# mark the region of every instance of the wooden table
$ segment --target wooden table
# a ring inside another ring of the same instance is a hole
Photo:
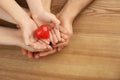
[[[120,0],[97,0],[93,3],[78,16],[75,21],[73,25],[74,29],[74,33],[73,37],[72,37],[68,47],[64,48],[61,52],[36,60],[37,59],[29,59],[21,54],[20,48],[16,47],[4,46],[0,46],[0,80],[120,80]],[[53,11],[59,11],[64,2],[64,0],[54,0],[53,3]]]

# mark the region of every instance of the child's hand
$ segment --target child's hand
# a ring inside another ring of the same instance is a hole
[[[45,10],[41,1],[42,0],[27,0],[28,6],[29,4],[30,11],[32,15],[32,17],[36,24],[39,26],[43,24],[51,25],[50,26],[50,28],[55,28],[55,33],[58,33],[56,34],[58,41],[61,41],[59,29],[58,24],[59,26],[60,22],[56,17],[56,16],[51,13],[50,12]]]

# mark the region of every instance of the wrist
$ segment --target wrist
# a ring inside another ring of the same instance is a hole
[[[63,12],[60,12],[58,15],[58,19],[61,21],[69,23],[72,23],[73,21],[73,19],[67,14]]]
[[[30,19],[25,19],[19,23],[18,24],[21,29],[25,27],[27,27],[31,26],[32,22],[32,19],[28,18]]]

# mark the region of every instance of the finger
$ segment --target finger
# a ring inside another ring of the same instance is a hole
[[[68,35],[66,35],[62,33],[61,32],[61,37],[66,40],[68,39]]]
[[[56,45],[52,47],[58,48],[56,47],[63,47],[65,44],[65,42],[61,42],[63,43],[59,43]]]
[[[50,30],[49,34],[50,32],[50,42],[53,44],[55,44],[53,40],[53,36]]]
[[[69,41],[69,39],[64,42],[60,44],[59,43],[57,47],[64,47],[68,45]]]
[[[59,28],[60,21],[54,16],[53,15],[52,21],[55,25],[55,26],[58,30]]]
[[[43,57],[41,56],[46,56],[52,54],[56,52],[56,49],[46,52],[43,52],[38,55],[40,56]]]
[[[56,44],[58,41],[56,36],[53,30],[53,28],[51,31],[53,38],[54,43]]]
[[[36,59],[40,58],[39,54],[38,53],[34,56]]]
[[[33,58],[35,58],[35,56],[39,53],[37,52],[32,52],[33,54]]]
[[[21,49],[23,55],[27,55],[28,51],[24,49]]]
[[[43,50],[52,50],[52,47],[50,45],[46,44],[42,41],[39,41],[40,43],[46,47],[47,48]]]
[[[53,50],[53,49],[49,44],[47,49],[49,50]]]
[[[48,39],[41,39],[44,43],[49,44],[50,42],[50,40]]]
[[[69,41],[69,39],[68,39],[64,42],[62,42],[54,46],[55,48],[58,47],[64,47],[68,45]]]
[[[28,51],[28,55],[27,53],[28,58],[33,58],[33,53]]]
[[[55,33],[58,40],[59,41],[61,41],[61,37],[60,33],[58,29],[54,28],[54,33]]]
[[[62,50],[63,47],[58,47],[57,50],[58,52]]]
[[[43,50],[47,48],[47,46],[43,45],[43,43],[39,41],[40,42],[37,42],[33,43],[33,47],[38,50],[39,48],[39,50]]]

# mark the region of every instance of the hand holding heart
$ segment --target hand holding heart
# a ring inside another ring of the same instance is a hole
[[[63,34],[65,31],[66,30],[62,31],[61,29],[62,34],[61,39],[62,37],[62,41],[57,43],[55,44],[57,45],[49,44],[52,48],[53,46],[53,49],[51,50],[39,52],[34,52],[36,53],[28,51],[24,49],[22,49],[23,54],[28,56],[30,58],[39,58],[40,57],[49,55],[61,50],[62,48],[68,44],[69,38],[68,39],[67,34]],[[38,40],[45,39],[51,38],[49,37],[51,36],[49,32],[50,32],[49,26],[45,25],[41,25],[36,31],[35,29],[34,35]],[[52,43],[51,40],[50,43]]]
[[[52,31],[48,28],[51,28],[47,25],[43,25],[45,24],[41,25],[38,29],[37,28],[34,32],[35,39],[36,37],[38,40],[45,39],[49,39],[50,37],[50,31]],[[62,35],[62,36],[66,36],[65,37],[61,37],[62,39],[61,43],[63,40],[63,42],[67,39],[69,38],[67,37],[68,38],[64,38],[68,35],[63,34],[65,32],[60,29],[61,32],[63,32]],[[55,46],[53,47],[58,47],[58,45],[50,44],[53,45]],[[52,43],[52,39],[50,42]],[[57,43],[56,42],[56,44],[57,44]],[[60,45],[59,44],[59,46],[60,46]],[[61,46],[62,46],[62,45],[61,44]]]
[[[29,57],[32,57],[30,56],[37,58],[41,56],[45,56],[49,54],[55,53],[57,51],[59,51],[57,50],[61,47],[62,49],[64,44],[65,45],[63,42],[67,41],[63,38],[65,38],[64,31],[67,31],[64,29],[62,29],[60,33],[60,29],[59,25],[60,27],[60,22],[55,15],[53,15],[50,11],[50,6],[47,6],[51,4],[50,1],[52,0],[47,1],[47,0],[42,3],[43,5],[47,5],[43,7],[46,8],[41,10],[43,11],[41,11],[40,7],[37,6],[39,5],[40,1],[38,4],[38,2],[35,4],[34,5],[32,1],[34,0],[32,0],[30,1],[31,0],[27,0],[28,4],[30,8],[31,14],[32,12],[32,17],[33,19],[39,27],[37,30],[36,29],[33,35],[37,38],[37,41],[40,41],[44,39],[44,41],[45,42],[47,41],[45,40],[50,40],[46,42],[49,43],[50,43],[50,45],[52,48],[52,50],[45,50],[41,52],[34,52],[36,53],[28,51],[23,49],[22,52],[23,50],[23,54],[25,54]],[[48,33],[48,28],[45,29],[47,29],[46,31],[42,28],[44,28],[42,24],[50,25],[49,26],[49,31]],[[49,38],[50,39],[45,39],[46,38],[47,38],[48,34],[49,32]],[[48,10],[46,13],[45,9]],[[48,5],[45,4],[48,3]],[[38,5],[36,5],[37,3]],[[62,46],[61,44],[62,42]],[[35,0],[36,1],[38,0]]]

